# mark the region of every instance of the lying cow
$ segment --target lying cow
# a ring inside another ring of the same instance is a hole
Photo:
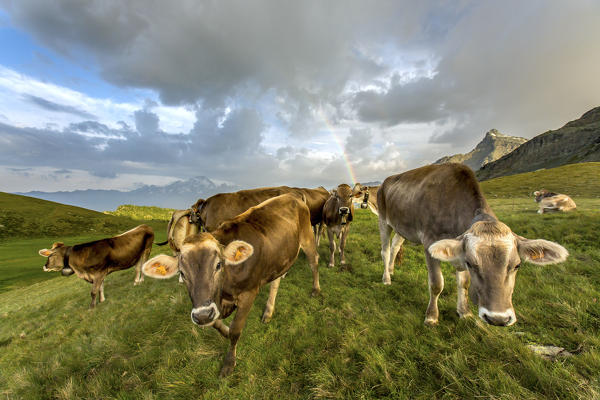
[[[564,212],[572,210],[576,208],[575,202],[567,195],[550,192],[544,189],[534,192],[535,200],[539,204],[539,208],[538,213],[541,214],[548,212],[562,211]]]
[[[347,269],[345,257],[345,248],[347,237],[349,233],[350,224],[353,220],[354,212],[353,199],[362,195],[359,184],[356,184],[352,190],[348,184],[341,184],[331,192],[330,196],[323,207],[323,221],[326,226],[329,241],[330,255],[329,267],[335,266],[334,257],[336,246],[335,240],[339,239],[340,264],[342,269]]]
[[[473,302],[478,305],[480,318],[489,324],[507,326],[516,323],[516,318],[512,302],[512,295],[517,271],[523,260],[538,264],[550,264],[564,261],[568,255],[567,250],[556,243],[540,239],[532,240],[514,234],[509,227],[498,220],[489,206],[471,169],[461,164],[444,164],[427,166],[389,177],[382,183],[378,197],[379,224],[384,266],[383,283],[390,284],[390,259],[394,249],[390,249],[390,234],[396,232],[397,237],[424,244],[428,270],[430,299],[424,322],[429,325],[438,323],[437,300],[443,288],[444,282],[439,261],[448,261],[455,265],[458,291],[457,312],[461,318],[471,315],[467,301],[467,289]]]
[[[280,278],[294,263],[301,248],[306,255],[313,274],[313,296],[320,292],[318,269],[318,255],[311,229],[309,208],[297,196],[286,194],[266,201],[236,217],[221,224],[219,228],[209,233],[200,233],[186,238],[178,258],[160,254],[144,264],[143,271],[147,276],[162,279],[170,278],[180,270],[184,278],[192,303],[191,320],[199,326],[212,326],[230,340],[230,347],[219,376],[227,376],[232,372],[236,361],[236,346],[255,298],[262,286],[271,282],[269,298],[263,316],[263,321],[268,322],[272,315]],[[221,322],[238,308],[229,328]]]
[[[97,294],[100,294],[100,302],[105,301],[103,282],[106,276],[112,272],[127,269],[135,265],[136,269],[135,286],[143,281],[143,276],[141,272],[142,266],[149,256],[151,251],[154,235],[152,228],[146,225],[141,225],[118,236],[66,247],[62,242],[54,243],[51,249],[41,249],[38,254],[48,258],[43,268],[45,272],[62,271],[63,275],[69,275],[74,274],[92,284],[90,309],[95,307]]]

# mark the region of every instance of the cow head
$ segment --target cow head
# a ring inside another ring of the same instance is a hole
[[[556,243],[540,239],[534,240],[527,239],[514,234],[509,227],[488,214],[483,214],[475,218],[474,222],[466,232],[455,239],[447,239],[438,241],[429,246],[428,250],[432,257],[444,261],[452,262],[460,270],[468,270],[471,278],[471,285],[469,289],[469,294],[473,302],[478,305],[480,318],[491,325],[509,326],[516,322],[515,312],[512,303],[512,296],[516,275],[522,261],[527,261],[539,265],[558,263],[567,259],[568,252],[565,248]]]
[[[203,199],[199,199],[191,206],[190,211],[189,218],[189,222],[194,224],[199,225],[202,223],[200,216],[200,214],[202,207],[205,202],[205,200]]]
[[[358,183],[356,183],[353,189],[354,197],[356,199],[361,200],[361,204],[360,205],[361,209],[367,209],[368,207],[368,202],[370,195],[368,186],[362,186]]]
[[[543,198],[555,196],[556,194],[557,193],[550,192],[544,189],[542,189],[542,190],[534,192],[535,200],[535,201],[539,203]]]
[[[336,209],[341,218],[341,225],[346,225],[350,221],[352,221],[354,209],[353,208],[353,201],[354,197],[360,196],[360,185],[356,184],[353,190],[349,185],[345,184],[341,184],[335,189],[330,192],[331,196],[334,200],[336,205]]]
[[[225,246],[221,245],[209,232],[190,236],[185,240],[178,257],[163,255],[156,256],[145,263],[142,268],[144,274],[150,277],[164,279],[175,276],[179,270],[188,290],[192,305],[191,318],[194,323],[201,326],[210,326],[222,315],[221,300],[223,282],[230,267],[244,263],[253,253],[253,246],[243,241],[236,240]]]
[[[57,242],[53,244],[51,249],[41,249],[38,253],[42,256],[47,257],[47,261],[43,267],[44,272],[55,272],[63,270],[64,266],[64,258],[68,247],[61,242]]]

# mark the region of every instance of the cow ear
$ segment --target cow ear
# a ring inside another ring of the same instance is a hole
[[[46,257],[49,257],[52,253],[52,251],[47,249],[42,249],[38,251],[39,255]]]
[[[451,262],[460,260],[463,255],[463,244],[461,240],[453,239],[445,239],[435,242],[429,246],[428,251],[432,257],[441,261]]]
[[[540,191],[536,191],[532,194],[537,197],[539,194],[540,196]]]
[[[532,240],[517,236],[517,246],[519,255],[523,261],[527,261],[537,265],[553,264],[562,262],[566,260],[569,254],[565,248],[557,243],[541,239]]]
[[[223,252],[225,258],[227,263],[231,265],[235,265],[240,264],[247,260],[253,254],[254,250],[252,245],[246,242],[238,240],[235,240],[227,245]]]
[[[149,277],[157,279],[167,279],[172,277],[176,275],[178,271],[178,258],[162,254],[148,260],[142,267],[143,274]]]

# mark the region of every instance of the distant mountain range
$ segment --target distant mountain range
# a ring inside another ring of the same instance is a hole
[[[99,211],[114,210],[120,205],[125,204],[156,206],[169,208],[184,209],[189,207],[199,198],[205,198],[220,192],[229,192],[239,190],[237,186],[222,184],[218,185],[206,177],[200,176],[185,180],[180,180],[164,186],[146,185],[131,191],[105,190],[84,190],[49,192],[32,191],[18,194]]]
[[[494,161],[511,152],[527,141],[525,138],[510,136],[502,134],[495,129],[492,129],[485,134],[484,138],[473,150],[466,154],[458,154],[450,156],[445,156],[434,162],[434,164],[453,163],[462,163],[468,166],[475,171],[479,169],[484,165],[490,162]]]
[[[569,122],[560,129],[543,133],[533,138],[497,160],[484,165],[476,174],[479,180],[485,180],[507,175],[533,171],[540,169],[557,167],[563,165],[583,162],[600,161],[600,107],[596,107],[582,115],[579,119]]]

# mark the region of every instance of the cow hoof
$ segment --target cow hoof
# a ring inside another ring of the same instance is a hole
[[[320,290],[314,289],[313,288],[311,295],[312,297],[316,297],[320,295]]]
[[[269,323],[272,317],[272,315],[263,315],[261,321],[266,324]]]
[[[233,371],[235,365],[224,365],[221,370],[219,376],[221,378],[223,378],[229,376]]]
[[[328,268],[333,268],[334,266],[334,264],[330,263],[329,265],[328,263]]]
[[[430,318],[426,318],[424,322],[425,325],[428,326],[436,326],[438,324],[438,320],[436,319]]]
[[[386,285],[391,285],[391,279],[387,279],[387,281],[384,277],[384,279],[382,279],[383,284]]]
[[[467,313],[457,313],[459,314],[459,318],[461,319],[472,318],[473,316],[474,315],[470,312],[465,312]]]

